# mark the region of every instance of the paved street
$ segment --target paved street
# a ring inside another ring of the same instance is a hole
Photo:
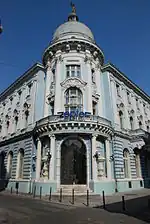
[[[23,196],[9,195],[2,193],[0,195],[0,223],[9,223],[13,224],[22,223],[26,224],[30,223],[34,223],[36,224],[45,222],[46,223],[51,223],[58,224],[56,223],[75,224],[75,223],[82,224],[92,224],[122,223],[150,223],[150,219],[148,220],[148,218],[150,211],[145,209],[140,212],[138,210],[138,214],[134,213],[134,217],[129,213],[127,214],[104,211],[103,209],[97,208],[78,207],[59,204],[31,198]],[[147,221],[142,221],[146,219]]]

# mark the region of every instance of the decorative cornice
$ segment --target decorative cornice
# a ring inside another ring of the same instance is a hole
[[[70,40],[63,40],[56,43],[50,45],[45,51],[43,55],[43,64],[46,65],[46,62],[48,58],[52,61],[53,57],[54,58],[57,51],[57,50],[61,50],[62,53],[65,52],[67,53],[73,50],[75,50],[79,53],[81,51],[86,53],[86,51],[89,51],[94,61],[95,60],[97,61],[101,64],[99,65],[103,65],[104,61],[104,55],[100,48],[97,45],[90,42],[83,40],[74,39]]]
[[[71,77],[69,78],[64,80],[61,84],[61,85],[65,90],[71,87],[76,87],[80,89],[81,91],[83,89],[84,91],[84,87],[88,84],[87,83],[80,79],[76,77]]]

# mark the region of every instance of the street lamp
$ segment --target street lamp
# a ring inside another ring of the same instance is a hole
[[[3,26],[2,28],[1,19],[0,21],[0,35],[3,31]]]

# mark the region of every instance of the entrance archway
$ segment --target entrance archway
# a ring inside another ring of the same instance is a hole
[[[61,146],[61,184],[67,185],[72,184],[86,184],[87,180],[87,169],[86,160],[87,162],[86,155],[86,147],[84,143],[80,139],[76,138],[69,138],[65,140],[64,141]]]

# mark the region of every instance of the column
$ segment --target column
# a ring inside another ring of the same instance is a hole
[[[112,105],[114,117],[114,123],[115,127],[118,127],[119,129],[119,119],[117,105],[117,99],[116,90],[116,86],[115,81],[113,77],[110,77],[111,92],[112,96],[111,97],[112,101]]]
[[[62,72],[61,68],[62,62],[61,56],[59,56],[57,60],[56,69],[56,76],[55,81],[56,79],[55,88],[55,94],[54,109],[54,113],[56,116],[58,112],[62,111],[61,104],[61,84],[60,86],[61,80],[61,76]]]
[[[54,174],[55,166],[54,168],[55,164],[55,135],[51,135],[53,136],[49,136],[50,140],[50,148],[51,158],[49,166],[49,179],[53,181],[54,181]]]
[[[39,140],[38,138],[37,147],[36,162],[36,180],[39,180],[40,179],[41,165],[41,153],[42,147],[40,138]]]
[[[110,152],[110,142],[107,138],[107,140],[105,140],[106,154],[106,159],[107,173],[107,178],[110,179],[111,179],[111,168],[110,155],[111,157]]]
[[[49,114],[49,110],[50,104],[49,106],[47,98],[50,93],[50,87],[51,83],[52,79],[51,81],[52,77],[52,73],[51,68],[52,67],[48,66],[46,74],[45,87],[45,95],[44,110],[44,117],[47,117]]]
[[[31,107],[30,112],[31,114],[29,116],[31,120],[31,123],[34,123],[35,119],[35,114],[36,104],[35,100],[36,102],[36,96],[37,84],[37,80],[33,80],[32,90],[31,101]]]
[[[96,158],[93,157],[96,153],[96,137],[98,136],[94,135],[92,136],[92,179],[93,181],[97,181],[97,163]]]

